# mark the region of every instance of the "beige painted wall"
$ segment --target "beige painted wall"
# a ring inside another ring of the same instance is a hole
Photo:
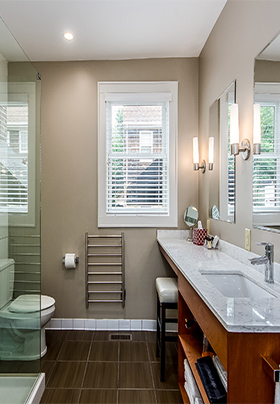
[[[200,56],[200,89],[199,98],[200,108],[199,127],[203,153],[206,155],[207,149],[209,117],[209,107],[235,78],[237,82],[237,101],[239,105],[240,121],[240,139],[247,137],[252,141],[253,103],[254,64],[254,59],[262,50],[276,35],[280,30],[279,16],[280,12],[280,0],[229,0],[226,5],[211,34]],[[263,248],[255,245],[259,241],[268,241],[275,244],[275,260],[280,263],[279,234],[259,230],[252,228],[252,155],[247,162],[243,160],[238,155],[236,173],[236,224],[223,223],[211,220],[211,232],[220,236],[226,240],[244,248],[245,236],[244,228],[250,228],[252,232],[252,250],[257,253],[263,254]],[[199,207],[205,220],[208,215],[208,192],[209,188],[208,173],[199,177]]]
[[[197,205],[198,186],[197,182],[198,174],[192,171],[192,137],[198,133],[198,58],[190,59],[170,59],[119,61],[107,61],[48,63],[36,63],[36,67],[42,76],[42,107],[41,122],[42,144],[42,293],[52,295],[56,300],[56,317],[73,318],[108,318],[151,319],[155,318],[155,277],[171,274],[159,252],[156,240],[156,229],[124,229],[126,246],[126,280],[127,298],[125,310],[118,305],[93,305],[86,311],[85,300],[84,238],[87,231],[91,234],[119,233],[121,229],[97,229],[97,81],[179,80],[179,133],[178,150],[179,228],[186,229],[183,220],[183,212],[189,204]],[[62,258],[66,252],[75,252],[80,258],[80,262],[75,270],[65,270],[62,264]]]

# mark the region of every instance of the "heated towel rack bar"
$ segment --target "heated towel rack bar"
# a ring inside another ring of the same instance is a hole
[[[125,307],[126,290],[125,289],[125,252],[124,233],[117,235],[90,235],[86,232],[85,237],[85,244],[86,248],[85,255],[86,297],[86,308],[88,308],[90,303],[121,303],[123,308]]]

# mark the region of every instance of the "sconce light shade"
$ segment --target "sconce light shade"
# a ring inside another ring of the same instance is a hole
[[[234,103],[230,105],[230,138],[231,150],[231,154],[238,154],[239,148],[239,117],[238,104]]]
[[[253,150],[254,154],[260,154],[261,150],[261,146],[260,148],[261,142],[261,125],[260,108],[260,104],[254,104],[254,117],[253,136]]]
[[[206,169],[206,163],[203,159],[201,165],[199,165],[199,154],[198,141],[198,137],[194,137],[193,140],[193,169],[196,171],[200,169],[202,170],[202,173],[204,173]]]
[[[195,164],[199,164],[199,156],[198,141],[198,137],[194,137],[193,140],[193,162],[194,166]]]
[[[209,170],[213,170],[214,156],[214,137],[209,137],[209,151],[208,149],[209,155]]]
[[[250,153],[250,141],[246,138],[242,140],[241,145],[239,145],[239,119],[238,104],[235,103],[230,105],[230,143],[231,155],[238,155],[241,151],[241,155],[244,160],[248,160]]]

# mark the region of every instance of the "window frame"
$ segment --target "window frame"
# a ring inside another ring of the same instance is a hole
[[[274,139],[279,139],[280,133],[280,87],[279,83],[263,83],[259,82],[256,86],[255,95],[255,102],[259,103],[261,106],[268,107],[270,106],[275,108]],[[259,226],[272,225],[280,225],[279,218],[279,206],[270,207],[266,206],[257,207],[254,203],[254,184],[253,186],[253,199],[252,203],[253,211],[253,220],[254,224]],[[277,168],[275,172],[277,178],[276,182],[280,181],[280,172],[279,168],[280,164],[280,140],[275,142],[275,147],[276,149],[273,153],[263,152],[259,155],[254,155],[254,166],[259,161],[270,158],[275,159]],[[279,191],[278,186],[277,188],[277,194]]]
[[[36,85],[32,82],[13,82],[8,84],[8,94],[7,99],[0,101],[1,104],[8,105],[14,105],[23,103],[28,105],[28,153],[28,171],[27,212],[19,212],[8,207],[0,210],[1,214],[6,213],[8,214],[9,226],[22,227],[35,227],[35,182],[36,172],[35,174],[36,166],[35,156],[36,148]],[[8,131],[12,126],[10,124]],[[20,150],[18,154],[22,154]]]
[[[98,82],[98,227],[178,227],[177,169],[177,149],[178,127],[178,81],[169,81],[167,82]],[[125,94],[128,98],[128,102],[139,94],[139,98],[143,93],[154,102],[153,97],[162,93],[170,95],[169,108],[169,168],[168,179],[169,185],[168,206],[169,204],[168,212],[164,214],[158,213],[141,213],[141,207],[137,213],[110,213],[106,212],[106,163],[106,103],[105,98],[114,100],[121,95]]]

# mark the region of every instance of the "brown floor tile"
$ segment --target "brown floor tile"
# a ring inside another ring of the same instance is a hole
[[[150,364],[144,362],[140,363],[138,362],[130,363],[124,362],[120,362],[119,367],[119,388],[127,388],[140,389],[142,388],[149,389],[153,388],[152,377],[150,369]]]
[[[78,389],[46,389],[42,397],[40,404],[78,404],[79,400],[80,390]]]
[[[120,342],[120,361],[135,362],[148,362],[149,360],[148,352],[146,342],[132,342],[128,343],[124,342]]]
[[[109,334],[113,332],[103,331],[95,331],[93,336],[93,340],[104,341],[109,341]]]
[[[117,362],[88,362],[87,368],[82,388],[91,388],[104,389],[108,388],[115,389],[117,388],[118,364]]]
[[[61,361],[86,361],[88,357],[91,342],[89,341],[65,341],[62,347],[58,356],[58,360]]]
[[[63,341],[66,339],[68,332],[68,330],[46,330],[46,343],[49,344],[54,341]]]
[[[86,362],[72,362],[57,362],[50,377],[47,387],[52,388],[81,388],[85,370],[86,366]]]
[[[89,357],[89,361],[111,361],[115,362],[118,361],[119,351],[119,342],[111,341],[93,341],[91,348]]]
[[[129,331],[129,332],[132,336],[132,340],[133,342],[137,341],[142,342],[146,342],[146,332],[144,331]],[[121,332],[120,333],[121,335]]]
[[[94,331],[86,330],[69,330],[66,338],[67,342],[69,340],[88,341],[91,341],[93,337],[94,333]]]
[[[147,342],[152,342],[156,343],[156,332],[154,332],[146,331],[145,334],[146,332],[146,336]]]
[[[165,370],[165,381],[163,382],[160,381],[160,363],[151,363],[152,371],[154,380],[154,384],[156,389],[178,389],[178,374],[177,365],[172,363],[166,363]]]
[[[43,360],[56,360],[63,344],[64,342],[64,340],[56,340],[58,341],[52,340],[51,342],[47,343],[47,352],[42,359]]]
[[[85,389],[81,391],[81,395],[79,403],[82,404],[116,404],[117,402],[117,389],[113,390],[105,389],[107,390],[89,389]]]
[[[154,390],[119,390],[118,400],[118,404],[152,404],[156,403]]]
[[[47,330],[47,337],[48,352],[41,361],[41,366],[40,370],[46,373],[46,389],[40,404],[156,404],[182,404],[181,396],[178,389],[177,370],[177,345],[173,342],[166,342],[166,379],[165,383],[160,383],[160,361],[155,357],[156,341],[156,332],[127,331],[132,335],[132,341],[127,340],[109,341],[109,335],[114,332],[103,331],[73,330],[66,331],[54,330]],[[6,362],[0,361],[0,369],[9,367],[9,372],[18,372],[28,366],[27,372],[29,372],[30,362]],[[128,332],[115,332],[122,335]],[[40,364],[39,360],[34,364]]]
[[[157,403],[160,404],[183,404],[182,398],[179,390],[175,391],[171,390],[156,390]]]
[[[55,366],[56,362],[57,361],[42,361],[41,372],[45,373],[46,377],[45,375],[46,381],[46,386],[48,382]]]
[[[177,363],[178,359],[177,343],[175,342],[166,342],[165,347],[166,351],[165,356],[165,360],[166,362],[170,362]],[[148,348],[151,362],[160,362],[160,356],[158,359],[156,356],[156,343],[148,343]]]

